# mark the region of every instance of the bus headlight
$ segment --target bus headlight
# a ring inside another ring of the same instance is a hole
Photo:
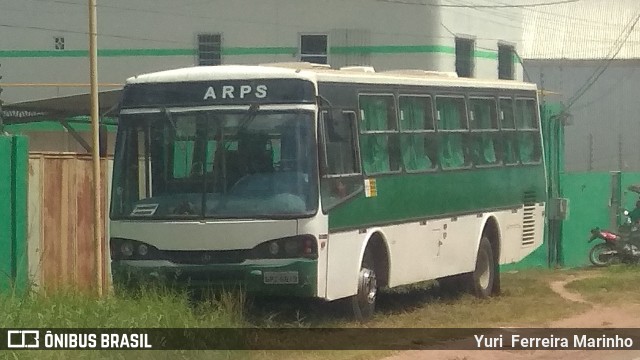
[[[276,255],[278,254],[280,246],[279,246],[278,242],[274,242],[271,242],[268,247],[269,251],[270,254],[275,256]]]
[[[144,244],[140,244],[138,247],[138,254],[142,256],[146,256],[148,253],[148,246]]]
[[[125,257],[129,257],[134,254],[133,244],[130,242],[124,242],[120,247],[120,251],[123,256]]]
[[[159,259],[164,259],[163,252],[148,244],[134,240],[118,238],[110,238],[111,259],[115,261],[124,259],[128,260]]]
[[[251,258],[255,259],[276,258],[297,258],[302,257],[316,259],[318,254],[317,239],[312,235],[301,235],[271,240],[260,244],[254,248],[252,250]]]

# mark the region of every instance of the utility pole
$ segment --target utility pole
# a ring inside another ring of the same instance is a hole
[[[94,213],[94,239],[96,260],[95,264],[97,288],[97,295],[102,298],[103,292],[103,266],[102,235],[101,196],[101,174],[99,134],[99,110],[97,74],[97,21],[96,0],[89,0],[89,50],[90,72],[91,115],[92,133],[93,142],[92,151],[93,177]]]

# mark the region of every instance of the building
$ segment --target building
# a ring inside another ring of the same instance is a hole
[[[304,61],[327,63],[334,67],[350,65],[370,65],[380,69],[413,68],[451,72],[458,71],[461,76],[522,79],[522,72],[513,55],[521,40],[519,10],[504,10],[494,13],[471,8],[476,1],[455,1],[433,0],[312,0],[267,0],[205,1],[189,0],[178,3],[166,0],[117,0],[100,3],[98,9],[99,82],[104,85],[100,89],[117,88],[128,77],[143,73],[183,66]],[[78,93],[87,90],[79,85],[88,83],[88,17],[86,1],[31,1],[0,0],[0,22],[3,26],[0,42],[0,59],[5,85],[4,100],[9,103],[33,99]]]
[[[592,0],[566,3],[549,8],[525,9],[524,32],[522,51],[525,67],[525,79],[537,83],[542,88],[554,94],[548,101],[562,101],[573,120],[565,127],[565,170],[569,172],[602,171],[640,171],[640,103],[637,99],[640,89],[640,23],[640,8],[637,1],[631,0],[608,1],[604,0]]]

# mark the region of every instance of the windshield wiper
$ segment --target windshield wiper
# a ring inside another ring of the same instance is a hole
[[[239,124],[234,135],[236,135],[243,131],[255,118],[260,108],[260,104],[251,104],[247,112],[244,116],[239,122]],[[225,146],[225,150],[228,150],[231,143],[230,143]]]

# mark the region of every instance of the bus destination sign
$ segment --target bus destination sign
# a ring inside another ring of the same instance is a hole
[[[130,84],[125,86],[122,101],[122,108],[128,108],[183,106],[230,105],[255,104],[274,104],[315,103],[315,89],[312,82],[299,79],[255,79],[253,80],[233,80],[165,83],[146,83]]]

